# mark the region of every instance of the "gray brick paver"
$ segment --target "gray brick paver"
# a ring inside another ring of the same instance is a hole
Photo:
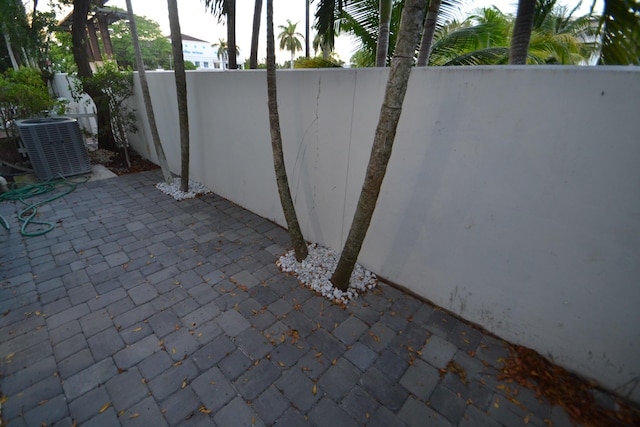
[[[125,369],[130,367],[138,363],[155,352],[160,350],[160,341],[154,335],[150,335],[135,343],[121,350],[114,355],[113,358],[118,367]]]
[[[435,427],[452,427],[453,425],[448,420],[426,405],[422,402],[410,397],[399,412],[398,417],[410,427],[432,426]]]
[[[53,376],[56,371],[56,365],[54,357],[50,356],[39,361],[32,365],[18,371],[12,375],[4,377],[2,380],[2,392],[6,395],[16,394],[23,389],[32,385],[48,377]]]
[[[236,350],[223,359],[217,364],[219,368],[229,380],[234,381],[249,368],[253,364],[252,360],[247,357],[241,350]]]
[[[126,346],[115,327],[111,327],[93,336],[87,340],[91,353],[97,362],[98,361],[106,357],[110,357]]]
[[[99,413],[99,410],[105,405],[111,401],[107,391],[103,386],[92,390],[82,395],[74,400],[70,401],[69,406],[71,417],[77,421],[80,425],[84,425],[84,422]]]
[[[308,414],[309,419],[315,426],[322,427],[333,427],[337,426],[346,427],[358,427],[360,424],[355,420],[342,408],[329,398],[323,398]]]
[[[163,416],[160,409],[151,395],[133,406],[120,416],[119,421],[123,427],[147,427],[151,426],[156,427],[163,427],[168,425],[167,422]]]
[[[149,391],[142,379],[139,371],[135,367],[120,373],[106,382],[105,386],[111,398],[111,402],[117,411],[125,410],[134,404],[140,401],[148,395]]]
[[[179,390],[189,384],[198,374],[198,368],[188,359],[179,365],[173,365],[154,379],[148,382],[149,389],[157,400],[162,401],[178,390]]]
[[[281,378],[275,384],[278,389],[291,401],[294,406],[304,413],[310,410],[313,405],[322,398],[323,393],[321,385],[316,385],[315,394],[313,393],[315,384],[301,372],[296,370],[289,370],[283,374]]]
[[[249,322],[240,314],[234,310],[230,310],[221,314],[218,319],[217,322],[222,329],[229,335],[234,337],[239,335],[242,332],[251,326]]]
[[[290,402],[282,394],[282,393],[273,386],[270,386],[256,399],[252,403],[252,407],[263,421],[268,425],[273,424],[290,406]]]
[[[164,345],[167,351],[174,361],[180,360],[195,352],[200,346],[198,342],[186,328],[181,328],[171,333],[164,338]]]
[[[281,376],[281,372],[274,364],[267,360],[264,360],[259,363],[251,367],[236,379],[233,383],[236,389],[249,401],[253,400],[268,387],[275,382]]]
[[[476,329],[445,312],[383,283],[344,309],[331,304],[299,284],[295,278],[281,274],[273,261],[290,245],[287,231],[215,195],[178,203],[152,187],[161,177],[157,171],[83,184],[65,198],[43,208],[43,214],[66,220],[46,236],[25,239],[11,232],[0,252],[2,259],[0,298],[0,390],[10,398],[3,405],[3,417],[10,426],[53,424],[60,426],[103,426],[326,425],[406,426],[411,425],[501,426],[525,422],[538,427],[548,418],[556,425],[571,425],[564,411],[537,400],[530,390],[521,390],[518,399],[527,409],[512,404],[496,386],[500,359],[508,355],[507,344]],[[452,359],[466,371],[467,382],[463,384],[457,374],[438,372]]]
[[[74,374],[87,368],[94,364],[95,360],[91,352],[88,348],[86,348],[57,363],[57,369],[58,373],[62,379],[69,378]]]
[[[245,401],[238,397],[237,397],[226,406],[216,413],[213,420],[221,427],[227,426],[240,427],[262,427],[266,425],[264,423],[247,404]]]
[[[84,393],[104,383],[113,376],[117,374],[117,369],[112,360],[109,358],[101,361],[75,374],[65,381],[63,385],[64,391],[68,399],[72,400],[78,397]]]
[[[201,405],[198,397],[194,391],[189,387],[185,387],[180,389],[167,398],[160,406],[162,412],[166,419],[170,425],[176,425],[180,424],[196,413]]]
[[[237,395],[237,391],[218,368],[213,367],[193,380],[190,385],[202,402],[206,409],[215,413]]]
[[[51,399],[26,412],[24,415],[24,420],[28,426],[34,426],[51,425],[64,418],[69,415],[68,405],[64,396],[60,394]]]
[[[413,394],[423,400],[427,400],[436,386],[440,378],[440,372],[435,368],[424,362],[416,359],[401,379],[399,383]]]
[[[43,401],[51,399],[62,393],[62,387],[60,383],[60,379],[53,376],[52,376],[23,389],[21,392],[10,397],[2,406],[2,413],[3,419],[9,420],[38,406]]]

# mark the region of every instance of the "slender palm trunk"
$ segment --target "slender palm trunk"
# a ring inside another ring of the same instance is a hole
[[[146,73],[141,51],[134,14],[132,8],[131,0],[126,0],[126,5],[129,18],[129,24],[131,32],[141,88],[147,117],[151,130],[153,142],[156,153],[164,179],[167,184],[171,184],[172,178],[161,142],[155,118],[153,107],[151,101],[149,89],[146,77]]]
[[[235,10],[236,0],[227,0],[227,45],[229,60],[229,67],[227,68],[234,70],[238,68],[237,64],[236,33],[236,19]]]
[[[250,69],[257,69],[257,65],[258,61],[257,57],[258,53],[258,45],[260,25],[261,20],[262,0],[255,0],[253,23],[250,58]]]
[[[6,46],[11,63],[14,70],[18,70],[19,66],[15,56],[13,50],[10,40],[10,37],[7,31],[3,31],[3,33],[5,40]]]
[[[514,26],[511,44],[509,54],[509,64],[514,65],[526,64],[527,57],[535,13],[536,0],[519,0],[518,9]]]
[[[331,278],[333,285],[342,290],[346,290],[372,218],[390,157],[413,62],[414,53],[423,23],[424,14],[427,0],[406,0],[403,11],[394,55],[386,87],[385,93],[364,182],[350,229],[336,269]]]
[[[433,39],[435,33],[437,18],[440,10],[441,0],[430,0],[428,10],[424,25],[420,46],[419,54],[417,62],[417,66],[427,66],[431,50]]]
[[[380,0],[379,5],[379,27],[377,48],[376,55],[376,67],[385,67],[387,56],[389,49],[390,23],[391,20],[392,0]]]
[[[181,150],[181,179],[180,190],[184,192],[188,191],[189,169],[189,130],[187,100],[187,95],[186,76],[183,53],[181,32],[178,13],[177,0],[168,0],[169,19],[171,35],[172,49],[175,70],[174,73],[175,77],[179,119]]]
[[[294,69],[294,52],[292,49],[291,53],[290,68],[290,69]]]
[[[277,99],[277,90],[275,60],[275,45],[273,25],[273,0],[267,0],[267,76],[268,98],[269,117],[274,166],[279,195],[288,229],[294,249],[296,258],[299,262],[307,257],[308,251],[298,221],[288,182],[284,160]]]
[[[305,0],[306,4],[305,27],[305,54],[306,58],[310,58],[310,45],[309,41],[310,19],[310,0]]]

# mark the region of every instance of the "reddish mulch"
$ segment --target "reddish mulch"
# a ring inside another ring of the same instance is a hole
[[[130,168],[127,164],[124,154],[118,152],[113,160],[105,164],[106,167],[118,176],[152,170],[158,169],[159,166],[143,158],[131,149],[129,152],[129,157],[131,164]]]

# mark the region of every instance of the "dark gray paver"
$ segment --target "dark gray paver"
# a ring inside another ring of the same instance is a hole
[[[186,360],[182,363],[178,364],[173,364],[170,368],[163,372],[154,379],[148,382],[149,389],[157,400],[162,401],[178,390],[187,386],[198,374],[198,369],[190,360]]]
[[[369,349],[369,348],[360,342],[356,342],[352,347],[345,352],[345,357],[361,370],[364,371],[368,369],[378,356],[378,354]]]
[[[27,425],[31,426],[46,425],[53,424],[69,415],[69,410],[66,399],[61,394],[51,399],[50,399],[34,408],[24,414],[24,419]]]
[[[197,395],[195,393],[190,387],[186,387],[180,389],[167,398],[160,406],[163,413],[170,425],[174,425],[179,424],[194,415],[200,406],[200,402]]]
[[[308,414],[309,420],[315,425],[319,427],[333,427],[337,426],[346,427],[358,427],[359,424],[354,419],[332,400],[328,398],[321,399]]]
[[[149,391],[143,382],[142,377],[136,368],[132,368],[110,379],[105,385],[111,399],[113,405],[117,411],[126,410],[132,405],[138,402],[148,395]]]
[[[21,392],[10,397],[2,406],[2,414],[3,418],[8,420],[18,416],[38,406],[42,401],[46,401],[52,399],[61,394],[62,390],[59,378],[51,376],[26,388]]]
[[[412,366],[410,366],[400,381],[400,384],[413,394],[423,400],[427,400],[438,383],[440,374],[438,370],[424,362],[415,359]]]
[[[64,219],[50,235],[24,239],[17,233],[16,204],[0,202],[0,211],[12,222],[12,231],[0,235],[0,391],[8,396],[1,413],[8,426],[50,425],[67,426],[219,426],[258,425],[479,426],[544,425],[548,420],[559,427],[572,425],[565,411],[541,401],[528,389],[520,389],[515,405],[497,379],[502,359],[510,354],[507,344],[474,328],[451,315],[384,283],[343,309],[299,285],[294,277],[281,274],[274,262],[289,246],[289,237],[284,229],[215,195],[177,202],[153,188],[160,179],[159,172],[147,172],[81,185],[74,192],[42,208],[40,215]],[[465,373],[463,382],[459,374],[444,371],[451,360]],[[596,396],[607,406],[613,406],[611,395]]]
[[[295,370],[289,370],[276,382],[276,387],[286,396],[293,405],[301,411],[306,413],[321,397],[324,394],[320,387],[299,371]]]
[[[218,363],[218,366],[227,378],[231,380],[235,380],[249,368],[253,364],[252,360],[248,357],[240,350],[237,350],[230,354]]]
[[[71,401],[69,405],[70,413],[72,418],[82,425],[84,425],[84,422],[99,413],[100,409],[111,401],[106,389],[103,387],[98,387],[82,395],[76,399]]]
[[[125,347],[125,344],[119,332],[114,328],[109,328],[91,337],[87,341],[92,354],[95,360],[101,360],[114,354]]]
[[[354,386],[349,392],[342,401],[340,405],[344,411],[348,413],[362,425],[366,425],[377,410],[381,405],[376,399],[359,386]]]
[[[131,427],[142,427],[153,426],[162,427],[168,424],[162,415],[161,411],[153,397],[147,397],[132,407],[123,414],[121,415],[119,420],[122,426]]]
[[[191,386],[202,402],[206,410],[215,413],[237,395],[237,392],[219,369],[214,367],[205,372],[196,378],[191,382]]]
[[[351,345],[352,344],[359,339],[362,334],[368,329],[368,326],[362,321],[357,318],[352,316],[343,322],[333,331],[333,335],[347,345]]]
[[[339,359],[337,363],[330,367],[320,379],[318,385],[324,390],[333,398],[338,401],[356,384],[360,376],[360,372],[355,366],[345,359]]]
[[[114,354],[113,358],[118,367],[124,369],[128,368],[142,361],[147,357],[161,349],[159,339],[153,335],[151,335],[121,350]]]
[[[410,397],[403,406],[399,413],[398,417],[409,426],[414,427],[426,426],[443,427],[449,427],[453,425],[444,417],[420,401],[412,397]]]
[[[252,407],[264,422],[269,425],[273,424],[290,406],[290,402],[282,394],[282,393],[273,386],[271,386],[263,392],[257,399],[252,402]]]
[[[247,404],[244,400],[239,397],[237,397],[226,406],[216,413],[214,420],[218,426],[223,427],[227,426],[232,427],[258,427],[265,426],[264,422],[256,414]]]
[[[233,383],[236,389],[249,401],[253,400],[257,397],[268,387],[275,382],[281,375],[280,371],[274,364],[267,360],[264,360],[250,368],[237,378]]]
[[[70,401],[80,396],[90,390],[98,386],[103,384],[112,377],[117,374],[117,368],[111,359],[105,359],[75,374],[64,382],[63,386],[66,396]]]

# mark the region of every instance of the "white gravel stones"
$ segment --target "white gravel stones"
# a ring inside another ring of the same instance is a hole
[[[359,294],[375,287],[377,283],[377,278],[375,274],[363,268],[360,264],[356,264],[350,279],[348,291],[342,291],[334,287],[329,280],[338,263],[338,256],[332,249],[315,244],[308,245],[309,253],[306,259],[300,263],[296,260],[294,251],[290,250],[279,258],[276,262],[277,266],[284,272],[294,273],[302,284],[318,292],[332,301],[339,303],[346,304],[351,300],[355,299]]]
[[[188,190],[190,191],[184,192],[180,191],[180,177],[172,179],[174,180],[170,185],[164,182],[157,183],[155,187],[164,193],[173,197],[178,201],[186,199],[194,198],[198,195],[211,193],[211,191],[203,185],[197,182],[190,179],[188,185]]]

